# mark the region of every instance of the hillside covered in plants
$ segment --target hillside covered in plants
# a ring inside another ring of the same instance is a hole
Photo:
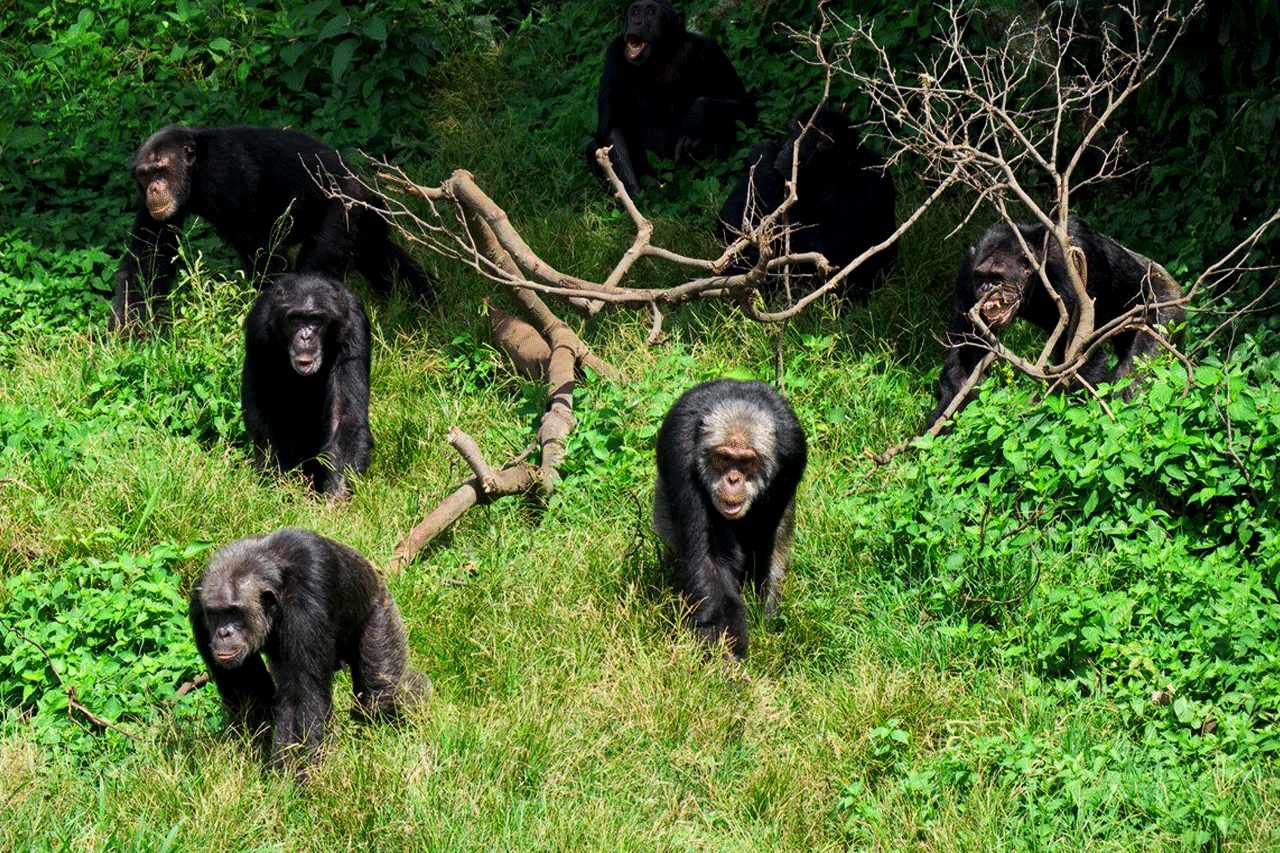
[[[1153,76],[1107,121],[1106,140],[1118,140],[1116,175],[1072,195],[1071,211],[1195,289],[1180,350],[1144,365],[1136,399],[1053,392],[1000,363],[947,430],[880,464],[877,455],[923,432],[943,358],[952,291],[967,249],[998,217],[989,200],[960,185],[940,194],[897,242],[897,259],[865,299],[824,297],[784,323],[755,323],[733,298],[670,305],[655,342],[650,311],[616,305],[586,314],[551,293],[543,299],[609,370],[579,370],[559,480],[549,495],[481,501],[407,562],[394,560],[396,544],[473,473],[447,442],[456,426],[500,464],[534,444],[549,392],[492,343],[490,317],[520,311],[508,289],[403,234],[397,237],[435,282],[436,299],[347,276],[370,316],[372,461],[348,501],[328,500],[296,473],[257,472],[240,405],[245,315],[260,286],[206,222],[187,220],[170,309],[142,335],[107,333],[113,286],[138,204],[128,164],[141,142],[165,124],[291,127],[325,141],[371,176],[398,169],[419,187],[437,187],[465,168],[543,262],[579,279],[603,282],[636,237],[633,221],[586,164],[605,45],[622,31],[625,3],[499,1],[65,4],[15,0],[0,11],[0,382],[0,848],[13,851],[250,850],[1270,851],[1280,845],[1280,308],[1275,267],[1280,229],[1269,230],[1220,277],[1212,267],[1280,206],[1280,3],[1222,4],[1197,12]],[[230,730],[187,623],[188,594],[213,553],[228,541],[286,526],[305,527],[357,549],[379,567],[406,623],[410,665],[431,677],[432,695],[396,726],[352,720],[350,675],[338,672],[324,746],[304,786],[267,769],[251,741]],[[664,413],[695,382],[722,376],[763,379],[785,394],[809,439],[808,467],[797,494],[795,551],[778,615],[768,627],[749,594],[750,655],[740,665],[706,652],[686,625],[653,529],[654,443]],[[803,33],[832,46],[860,20],[906,80],[919,81],[951,38],[980,52],[1058,7],[1075,10],[1086,45],[1115,22],[1113,3],[966,2],[959,33],[942,9],[922,4],[834,4],[835,22],[799,0],[699,0],[682,4],[689,28],[719,42],[759,109],[728,157],[690,165],[656,161],[636,201],[658,245],[696,259],[721,255],[715,217],[758,141],[786,138],[788,119],[821,98],[826,77]],[[833,74],[829,96],[885,156],[907,122],[881,112],[849,73]],[[905,155],[892,166],[900,218],[917,209],[938,185],[927,164]],[[647,257],[630,274],[644,288],[675,288],[693,276]],[[1046,336],[1019,322],[1003,341],[1034,355]],[[1064,135],[1088,133],[1096,102],[1064,117]],[[848,62],[869,74],[873,57],[854,41]]]

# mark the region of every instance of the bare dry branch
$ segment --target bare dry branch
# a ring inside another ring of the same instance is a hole
[[[1024,358],[1006,349],[976,311],[970,313],[975,339],[948,343],[982,346],[991,358],[1007,362],[1017,371],[1052,388],[1080,387],[1098,396],[1082,372],[1117,335],[1141,333],[1189,365],[1165,330],[1152,327],[1152,319],[1199,296],[1206,281],[1217,282],[1245,271],[1244,259],[1280,216],[1278,211],[1175,299],[1155,295],[1178,290],[1166,271],[1143,257],[1150,270],[1138,305],[1101,323],[1096,314],[1084,255],[1067,234],[1074,190],[1131,172],[1138,167],[1121,165],[1124,137],[1111,131],[1119,111],[1164,67],[1174,46],[1206,4],[1197,0],[1181,11],[1170,1],[1147,15],[1136,0],[1126,0],[1114,8],[1118,21],[1083,20],[1074,4],[1054,4],[1036,17],[1015,17],[1004,36],[976,49],[963,34],[970,31],[968,7],[952,1],[941,10],[948,25],[932,57],[913,69],[893,62],[870,24],[830,17],[840,34],[828,55],[834,68],[857,84],[881,118],[879,134],[888,144],[891,165],[909,160],[938,186],[950,183],[969,189],[974,200],[961,226],[982,209],[993,210],[1010,227],[1029,220],[1046,229],[1046,245],[1028,246],[1019,228],[1011,229],[1059,316],[1037,359]],[[1060,294],[1050,284],[1046,269],[1051,243],[1054,257],[1063,258],[1067,290]],[[821,30],[805,36],[819,54],[828,32]],[[912,438],[876,457],[882,461],[913,445]],[[971,375],[960,398],[971,393],[974,383]],[[954,400],[939,423],[959,409]],[[1151,287],[1157,279],[1172,287]]]
[[[920,438],[939,435],[946,426],[950,418],[962,405],[979,383],[985,372],[998,355],[994,352],[988,352],[979,362],[961,387],[944,412],[931,427],[919,436],[914,436],[878,454],[873,453],[869,448],[865,452],[866,456],[879,465],[886,464],[895,457],[909,450]]]
[[[562,297],[575,307],[592,313],[607,305],[650,309],[656,319],[648,340],[659,339],[664,308],[697,300],[729,298],[747,308],[748,316],[761,322],[777,323],[789,319],[817,299],[836,288],[850,274],[897,241],[955,180],[945,180],[886,240],[870,248],[841,269],[835,270],[822,255],[810,252],[775,255],[768,250],[772,239],[784,230],[785,213],[798,196],[793,175],[788,199],[777,209],[743,231],[717,259],[690,257],[653,244],[653,226],[622,188],[605,148],[598,152],[598,162],[636,230],[632,243],[603,280],[591,280],[566,273],[545,262],[522,238],[503,209],[480,188],[467,170],[457,170],[438,187],[422,187],[391,164],[381,163],[376,190],[384,201],[379,209],[404,239],[468,266],[484,278],[515,293],[520,291]],[[773,312],[754,307],[754,295],[769,278],[803,264],[830,275],[806,278],[812,288],[785,311]],[[646,257],[685,269],[695,276],[679,285],[659,288],[642,286],[630,282],[636,261]],[[724,273],[751,245],[759,248],[761,260],[745,273]],[[348,205],[369,204],[328,186],[325,190]]]
[[[448,440],[476,475],[447,497],[398,543],[387,570],[397,572],[410,563],[433,538],[445,530],[476,504],[511,495],[536,493],[544,498],[551,494],[559,480],[565,442],[576,422],[571,410],[576,366],[581,362],[603,374],[617,378],[617,371],[593,355],[568,325],[555,316],[535,293],[518,287],[511,294],[531,321],[532,325],[509,315],[493,318],[495,339],[510,352],[516,337],[541,336],[542,347],[521,344],[520,354],[530,360],[525,367],[547,378],[549,403],[538,432],[541,461],[536,467],[525,461],[528,451],[496,472],[492,470],[475,440],[455,426],[450,428]],[[494,269],[514,274],[517,262],[499,240],[492,224],[506,219],[465,207],[459,217],[468,230],[466,240],[478,252],[485,252]]]

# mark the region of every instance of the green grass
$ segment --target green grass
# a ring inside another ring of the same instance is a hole
[[[1167,722],[1172,713],[1139,701],[1123,666],[1177,679],[1122,624],[1110,660],[1059,673],[1040,658],[1069,609],[1159,577],[1158,567],[1115,552],[1117,515],[1081,523],[1049,514],[1044,539],[1002,545],[948,526],[982,514],[981,490],[948,492],[947,461],[984,444],[964,429],[914,457],[874,470],[865,456],[919,431],[942,352],[939,340],[962,239],[943,240],[964,207],[942,206],[905,239],[901,262],[867,304],[822,304],[781,332],[786,390],[811,438],[811,464],[800,490],[797,547],[777,630],[765,632],[753,610],[750,660],[736,668],[703,653],[682,625],[649,528],[653,437],[664,409],[693,382],[734,370],[772,381],[776,331],[751,325],[728,306],[700,305],[671,311],[666,344],[645,347],[649,316],[613,310],[586,321],[561,312],[625,379],[580,383],[566,477],[547,507],[512,498],[474,509],[389,583],[405,616],[413,664],[433,678],[434,696],[401,727],[359,725],[348,719],[349,679],[340,673],[327,744],[305,791],[266,771],[247,743],[225,733],[212,687],[181,697],[139,672],[128,712],[111,719],[126,735],[68,720],[65,695],[54,689],[37,707],[8,707],[0,731],[0,850],[876,851],[1067,850],[1274,850],[1280,842],[1280,788],[1275,777],[1274,712],[1263,674],[1252,715],[1222,713],[1217,734]],[[451,424],[473,434],[494,464],[520,453],[535,430],[542,390],[516,377],[489,343],[478,299],[491,291],[463,269],[429,258],[448,296],[430,310],[360,290],[373,319],[372,423],[375,459],[349,504],[330,505],[295,478],[256,474],[237,411],[241,320],[252,289],[211,259],[181,288],[165,330],[147,341],[104,340],[105,301],[90,324],[34,310],[0,341],[0,605],[60,583],[132,595],[128,561],[152,554],[184,595],[209,551],[183,558],[168,551],[298,524],[343,541],[384,563],[401,537],[470,472],[444,441]],[[571,146],[544,148],[516,163],[488,140],[521,138],[525,119],[504,100],[513,83],[499,57],[463,56],[434,82],[439,157],[415,170],[429,183],[467,166],[546,260],[582,276],[601,276],[632,237]],[[714,251],[710,201],[665,197],[658,239],[685,253]],[[1045,573],[1029,598],[1007,608],[965,608],[957,572],[1023,589],[1031,552]],[[971,409],[985,434],[1038,416],[1016,393]],[[201,662],[178,614],[152,652],[197,674]],[[40,625],[17,622],[0,629],[0,656],[25,645]],[[1277,656],[1273,616],[1258,621],[1260,655]],[[1238,561],[1259,568],[1261,588],[1276,586],[1261,549]],[[99,696],[90,658],[77,695]],[[675,272],[651,264],[644,282],[674,280]],[[1176,541],[1167,552],[1194,561],[1203,553]],[[102,284],[67,271],[59,282]],[[1194,646],[1194,624],[1174,640]],[[1013,509],[987,495],[1002,519]]]

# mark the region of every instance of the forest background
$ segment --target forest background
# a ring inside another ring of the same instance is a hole
[[[632,240],[631,225],[583,163],[604,44],[620,29],[623,2],[434,2],[52,3],[8,0],[0,11],[0,293],[0,848],[11,850],[1274,850],[1280,843],[1280,620],[1276,597],[1280,558],[1280,312],[1267,292],[1275,271],[1251,274],[1193,304],[1186,336],[1195,371],[1166,358],[1132,406],[1050,394],[998,368],[950,433],[880,467],[866,456],[918,433],[932,400],[951,288],[964,249],[995,217],[956,191],[904,235],[899,263],[865,304],[822,301],[780,331],[752,324],[727,303],[673,310],[662,345],[645,345],[650,316],[614,308],[586,320],[552,304],[624,379],[587,375],[578,387],[564,479],[546,505],[511,500],[475,509],[388,582],[405,615],[413,661],[436,685],[427,707],[398,729],[351,723],[343,674],[326,751],[304,792],[266,771],[244,743],[223,733],[214,690],[175,691],[201,670],[185,619],[185,594],[214,547],[290,523],[345,541],[383,565],[404,533],[469,473],[444,440],[456,424],[504,459],[530,443],[546,394],[491,347],[481,297],[511,302],[462,266],[419,252],[448,295],[432,307],[370,293],[353,277],[373,319],[373,464],[349,504],[329,505],[294,478],[256,475],[238,409],[242,319],[254,289],[206,226],[193,225],[184,244],[189,270],[164,333],[131,342],[104,337],[110,282],[132,218],[128,157],[153,129],[172,122],[296,126],[347,152],[388,159],[428,186],[465,167],[547,261],[583,276],[602,276]],[[813,447],[799,502],[797,551],[777,631],[752,620],[752,654],[742,671],[701,654],[681,622],[649,529],[653,437],[665,408],[692,382],[725,374],[783,382]],[[1163,70],[1117,118],[1133,173],[1078,197],[1077,214],[1188,282],[1279,204],[1280,2],[1217,4],[1194,21]],[[663,170],[639,202],[663,245],[715,257],[714,215],[752,146],[821,94],[822,72],[777,22],[803,31],[820,23],[811,2],[722,0],[684,4],[692,27],[718,39],[759,101],[760,119],[730,161]],[[936,50],[944,19],[929,5],[844,3],[840,14],[871,18],[896,67],[916,68]],[[964,38],[993,44],[1044,9],[1034,2],[977,2]],[[839,75],[831,93],[859,122],[880,120]],[[908,165],[895,174],[904,210],[928,193]],[[676,271],[645,262],[636,273],[647,284],[678,283]],[[1111,4],[1079,0],[1086,26],[1105,26]],[[1270,235],[1253,259],[1269,264],[1280,241]]]

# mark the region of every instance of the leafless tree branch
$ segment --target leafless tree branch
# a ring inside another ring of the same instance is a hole
[[[992,209],[1011,227],[1031,219],[1047,229],[1047,245],[1029,247],[1018,228],[1012,228],[1042,287],[1058,309],[1058,321],[1036,358],[1023,358],[1006,348],[975,310],[969,316],[981,339],[966,341],[1050,388],[1081,387],[1098,396],[1081,371],[1114,336],[1141,330],[1167,349],[1177,351],[1165,330],[1152,327],[1150,318],[1162,308],[1182,306],[1201,295],[1204,283],[1237,276],[1246,269],[1244,258],[1280,216],[1279,211],[1195,280],[1176,300],[1157,301],[1151,282],[1169,274],[1157,264],[1132,253],[1148,265],[1147,298],[1108,322],[1098,323],[1083,254],[1067,234],[1075,189],[1113,179],[1134,169],[1120,164],[1123,136],[1111,132],[1119,110],[1165,65],[1173,48],[1205,3],[1193,2],[1183,15],[1169,1],[1152,14],[1144,14],[1135,0],[1116,5],[1119,23],[1081,20],[1074,4],[1053,4],[1036,19],[1015,18],[1004,38],[974,49],[963,35],[970,30],[967,8],[953,1],[940,8],[947,21],[939,49],[917,69],[895,64],[869,24],[832,17],[841,33],[831,54],[833,66],[862,89],[881,118],[880,134],[887,140],[891,163],[910,157],[936,185],[954,184],[967,188],[975,199],[961,225],[982,209]],[[1049,284],[1045,261],[1050,240],[1065,263],[1074,312]],[[970,380],[939,422],[947,420],[977,385]],[[885,461],[913,444],[914,438],[873,458]],[[820,30],[807,36],[815,46],[828,36]],[[1086,154],[1094,162],[1085,170]]]

